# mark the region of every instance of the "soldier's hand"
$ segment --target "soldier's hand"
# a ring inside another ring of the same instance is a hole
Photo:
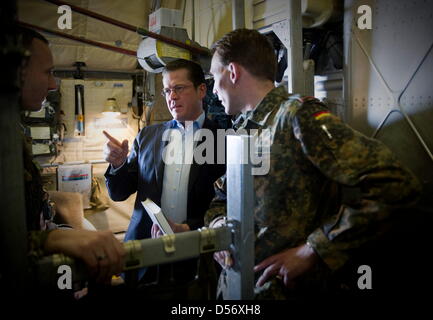
[[[128,147],[128,140],[124,139],[122,143],[120,142],[105,131],[102,132],[107,138],[108,140],[104,147],[104,156],[105,160],[111,164],[115,168],[120,167],[126,160],[128,153],[129,148]]]
[[[178,233],[183,232],[190,231],[190,227],[186,224],[181,224],[175,223],[168,219],[167,220],[167,221],[174,233]],[[153,224],[151,230],[151,237],[153,238],[157,238],[164,235],[162,231],[157,224]]]
[[[213,256],[215,260],[219,263],[222,268],[225,269],[229,268],[233,266],[233,260],[229,251],[225,250],[223,251],[215,252]]]
[[[44,248],[47,253],[62,253],[69,256],[83,260],[88,267],[91,275],[95,278],[97,282],[104,283],[109,283],[112,276],[120,273],[123,269],[126,255],[126,251],[120,241],[115,238],[111,231],[95,231],[67,229],[58,229],[50,232],[45,243]]]
[[[163,233],[157,224],[153,224],[151,228],[151,238],[157,238],[163,236]]]
[[[167,219],[167,221],[169,224],[174,233],[178,233],[183,232],[190,231],[190,228],[188,224],[180,224],[173,222],[169,219]]]
[[[219,263],[221,267],[225,269],[229,268],[233,266],[233,259],[229,251],[225,250],[223,251],[215,252],[213,256],[215,260]],[[218,228],[226,225],[226,221],[224,217],[223,216],[219,216],[212,220],[209,225],[209,228]]]
[[[293,287],[295,279],[303,275],[312,269],[319,259],[317,255],[311,247],[305,244],[300,246],[286,250],[269,257],[254,267],[254,273],[264,269],[265,269],[263,273],[257,281],[256,286],[259,287],[269,280],[272,276],[276,276],[277,278],[281,279],[286,287]]]

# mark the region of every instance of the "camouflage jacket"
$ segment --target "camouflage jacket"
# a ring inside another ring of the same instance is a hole
[[[336,270],[343,266],[350,257],[350,252],[377,236],[377,223],[387,218],[392,207],[413,203],[418,197],[420,187],[415,177],[401,165],[388,148],[378,141],[365,136],[346,125],[337,117],[331,114],[324,104],[313,98],[302,99],[297,95],[289,95],[283,86],[270,91],[254,110],[244,116],[246,120],[238,127],[247,129],[251,126],[271,130],[272,134],[270,154],[270,170],[268,174],[254,176],[255,202],[254,216],[256,229],[255,258],[256,264],[268,257],[284,250],[304,244],[308,241],[316,252],[331,270]],[[217,207],[209,210],[206,218],[208,222],[221,213],[221,208]]]
[[[40,257],[45,254],[43,248],[48,235],[52,229],[52,211],[50,202],[48,198],[48,193],[44,190],[39,167],[35,163],[32,158],[31,145],[31,140],[25,137],[24,136],[23,147],[24,180],[26,209],[26,218],[28,233],[28,253],[29,257],[34,258]]]

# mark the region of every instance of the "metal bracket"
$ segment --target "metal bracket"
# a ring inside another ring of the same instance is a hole
[[[275,34],[280,40],[286,48],[289,48],[291,45],[290,30],[291,26],[288,20],[287,19],[280,22],[272,24],[272,30]]]
[[[162,237],[161,238],[163,242],[164,248],[165,253],[170,254],[174,253],[176,251],[175,244],[175,235],[171,234],[172,235],[165,235]]]
[[[124,243],[125,250],[129,253],[128,254],[128,259],[126,259],[125,268],[125,270],[131,269],[141,264],[141,260],[139,255],[136,255],[136,252],[140,252],[141,250],[141,242],[138,240],[134,240]]]
[[[52,263],[54,266],[65,265],[71,265],[74,261],[69,257],[63,254],[56,254],[52,256],[54,257],[53,258]]]
[[[285,74],[288,78],[288,92],[302,94],[300,95],[305,95],[304,81],[303,58],[302,25],[302,9],[301,0],[290,0],[287,5],[287,14],[288,18],[272,25],[272,30],[281,41],[287,49],[287,63],[288,65]]]
[[[203,253],[209,252],[211,251],[215,251],[216,241],[216,233],[214,229],[202,228],[200,231],[200,252]]]
[[[233,248],[235,248],[234,244],[236,243],[238,234],[239,234],[240,230],[240,226],[238,221],[234,220],[228,220],[226,223],[226,225],[229,229],[230,230],[231,240],[230,248],[233,252],[237,251]]]

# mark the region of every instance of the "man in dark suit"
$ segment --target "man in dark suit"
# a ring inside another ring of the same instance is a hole
[[[216,139],[216,124],[205,117],[202,101],[206,94],[206,86],[203,72],[200,66],[188,60],[177,60],[167,64],[163,74],[163,92],[173,120],[143,128],[137,136],[128,157],[128,140],[121,142],[104,132],[109,140],[106,145],[105,158],[110,164],[105,174],[107,187],[111,198],[115,201],[123,201],[137,191],[137,195],[133,214],[124,241],[161,236],[161,232],[148,216],[141,203],[148,197],[162,208],[174,232],[182,232],[196,229],[204,225],[203,218],[214,195],[213,182],[225,172],[225,166],[216,164],[216,151],[213,160],[198,165],[191,151],[205,140],[194,143],[191,137],[200,129],[210,129]],[[173,264],[168,275],[178,281],[188,281],[195,278],[197,259],[189,261]],[[144,279],[155,281],[150,268],[146,273]],[[140,279],[144,272],[139,272]]]

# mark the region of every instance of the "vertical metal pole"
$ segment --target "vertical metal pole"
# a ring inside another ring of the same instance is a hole
[[[233,135],[227,137],[227,214],[228,221],[232,221],[234,226],[233,243],[234,266],[227,270],[228,282],[228,299],[232,300],[247,299],[253,299],[254,275],[253,271],[254,263],[254,243],[255,239],[254,232],[253,210],[254,206],[254,194],[252,170],[252,166],[249,160],[249,143],[253,139],[248,136],[239,136]]]
[[[245,5],[244,0],[232,0],[232,26],[233,30],[241,28],[245,28]]]
[[[304,81],[303,56],[302,47],[302,23],[301,0],[288,0],[287,13],[288,19],[273,25],[273,31],[287,48],[288,52],[287,56],[288,60],[288,66],[285,74],[288,76],[288,91],[291,93],[297,93],[305,96]]]
[[[289,26],[291,41],[291,46],[287,49],[289,50],[288,55],[289,59],[288,64],[291,71],[289,75],[289,83],[291,86],[291,88],[289,84],[289,92],[298,93],[304,96],[304,79],[303,58],[303,54],[302,50],[303,46],[302,41],[302,23],[301,0],[290,0],[288,3],[288,8]]]

